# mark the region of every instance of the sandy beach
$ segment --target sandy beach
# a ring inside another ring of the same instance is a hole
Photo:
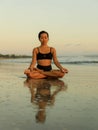
[[[69,74],[65,75],[64,78],[60,79],[50,80],[45,79],[41,80],[26,80],[26,76],[23,74],[24,70],[24,69],[28,67],[28,63],[5,62],[1,62],[1,59],[0,62],[0,130],[98,130],[98,75],[98,64],[81,65],[81,64],[77,65],[67,64],[62,65],[69,69]]]

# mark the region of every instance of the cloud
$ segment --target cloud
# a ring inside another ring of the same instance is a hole
[[[74,47],[81,46],[81,44],[79,43],[68,43],[64,45],[67,47]]]
[[[68,46],[72,46],[74,44],[72,43],[68,43],[64,45],[67,47]]]
[[[79,43],[77,43],[73,46],[80,46],[82,44]]]

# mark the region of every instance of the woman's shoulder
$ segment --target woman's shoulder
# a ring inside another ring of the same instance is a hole
[[[55,51],[55,48],[54,47],[50,47],[51,50],[54,51]]]
[[[54,47],[50,47],[50,50],[52,54],[56,52],[54,51],[56,51]]]
[[[50,49],[55,50],[55,48],[54,47],[50,47]]]
[[[40,47],[35,47],[34,49],[33,47],[33,52],[38,52],[38,48]]]

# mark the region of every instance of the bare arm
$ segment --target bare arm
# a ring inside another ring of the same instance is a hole
[[[32,61],[30,65],[29,69],[32,71],[35,66],[36,62],[37,49],[35,48],[34,47],[32,54]]]
[[[52,52],[53,54],[53,60],[55,65],[63,72],[68,73],[68,70],[67,69],[62,67],[57,58],[56,54],[56,50],[53,48]]]

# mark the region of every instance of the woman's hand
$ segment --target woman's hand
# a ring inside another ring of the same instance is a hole
[[[33,69],[32,67],[31,67],[28,68],[32,73]]]
[[[24,72],[24,74],[29,74],[30,73],[30,69],[26,69]]]
[[[63,73],[68,73],[68,70],[67,69],[62,67],[61,70]]]

